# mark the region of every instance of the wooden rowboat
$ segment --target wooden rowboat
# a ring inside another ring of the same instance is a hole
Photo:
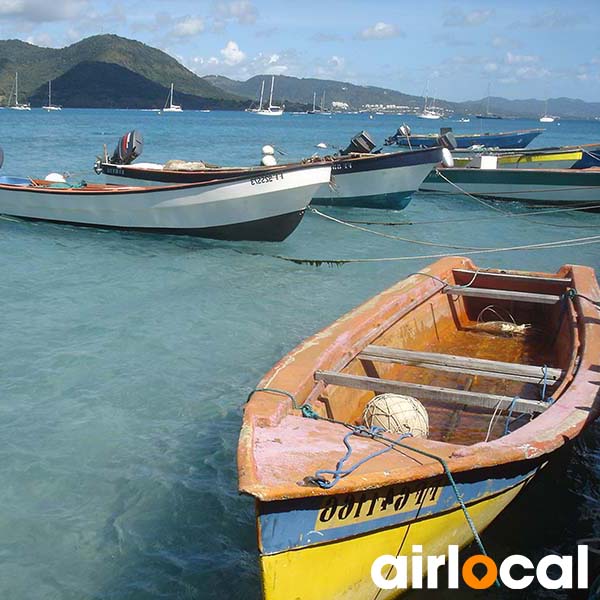
[[[469,259],[456,257],[441,260],[371,299],[297,347],[265,376],[246,404],[238,450],[239,490],[255,498],[263,593],[266,600],[342,600],[394,597],[398,591],[378,590],[369,575],[373,560],[384,554],[411,556],[413,544],[423,546],[423,555],[446,555],[449,543],[464,547],[475,537],[457,497],[458,491],[477,532],[481,531],[505,508],[546,463],[600,413],[599,359],[600,355],[600,290],[591,267],[564,265],[556,274],[477,269]],[[429,418],[429,437],[406,437],[358,430],[365,406],[376,393],[413,395],[424,404]],[[353,452],[341,469],[337,463],[346,454],[345,437]]]

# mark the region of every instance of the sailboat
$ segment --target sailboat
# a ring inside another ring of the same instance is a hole
[[[263,110],[262,106],[263,104],[264,90],[265,82],[266,81],[262,80],[260,95],[259,106],[257,107],[252,107],[252,106],[244,110],[247,112],[257,113],[262,110]]]
[[[51,79],[48,83],[48,105],[41,107],[45,110],[49,112],[52,111],[59,111],[63,108],[61,106],[55,105],[52,104],[52,100]]]
[[[9,100],[9,108],[14,109],[12,110],[31,111],[30,103],[18,103],[18,73],[15,73],[15,101],[14,105],[10,105],[10,97]]]
[[[313,93],[313,105],[312,110],[307,110],[307,114],[327,115],[331,115],[331,111],[326,111],[324,107],[325,97],[325,91],[323,91],[319,108],[316,107],[316,92]]]
[[[436,120],[441,119],[441,116],[435,107],[435,97],[433,100],[431,106],[428,106],[428,95],[429,81],[427,81],[424,95],[425,97],[423,110],[418,116],[418,118],[432,120]]]
[[[488,90],[486,108],[486,112],[483,114],[478,114],[474,116],[479,119],[485,119],[498,120],[504,118],[501,116],[490,112],[490,85],[488,82]]]
[[[544,123],[553,123],[559,117],[548,115],[548,101],[546,98],[545,105],[544,114],[539,120],[539,122]]]
[[[168,97],[164,107],[161,112],[183,112],[182,106],[173,104],[173,99],[174,85],[175,84],[171,83],[169,96]]]
[[[262,102],[260,108],[254,113],[256,114],[268,116],[281,116],[284,111],[284,106],[273,105],[274,76],[272,76],[271,87],[270,91],[269,104],[267,108],[262,108]]]

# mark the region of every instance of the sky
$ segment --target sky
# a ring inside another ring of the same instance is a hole
[[[453,102],[486,97],[489,87],[491,95],[522,99],[566,96],[600,102],[600,0],[504,0],[500,1],[398,0],[208,0],[204,1],[166,0],[0,0],[0,39],[18,38],[41,46],[62,47],[94,34],[113,33],[143,42],[166,51],[198,75],[217,74],[244,80],[254,75],[267,73],[341,80],[363,85],[376,85],[420,96],[427,86],[430,94]]]

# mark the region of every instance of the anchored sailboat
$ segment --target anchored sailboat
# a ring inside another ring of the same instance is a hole
[[[284,106],[273,105],[274,76],[272,76],[271,87],[270,91],[269,104],[267,108],[262,108],[262,91],[261,94],[261,104],[258,110],[252,111],[256,114],[270,116],[281,116],[284,111]],[[264,87],[264,81],[263,83],[263,89]]]
[[[559,117],[548,115],[548,101],[546,98],[545,104],[544,115],[538,120],[542,123],[552,123],[556,121]]]
[[[15,110],[28,111],[32,110],[29,103],[18,103],[18,73],[19,72],[15,73],[14,101],[14,105],[10,105],[11,98],[9,96],[9,108]]]
[[[261,86],[259,105],[257,108],[252,106],[246,109],[245,108],[245,112],[257,113],[263,110],[262,105],[263,105],[264,89],[264,87],[265,83],[263,79]]]
[[[51,79],[48,83],[48,105],[41,107],[45,110],[49,112],[52,111],[59,111],[63,108],[61,106],[52,104],[52,96]]]
[[[183,112],[183,108],[179,105],[175,105],[173,102],[174,85],[175,84],[171,83],[169,96],[168,97],[164,107],[161,112]]]
[[[435,120],[441,119],[442,115],[438,112],[435,106],[435,96],[430,106],[428,104],[428,97],[429,81],[427,81],[424,95],[425,97],[423,111],[417,116],[422,119]]]
[[[316,92],[313,93],[313,105],[312,110],[307,110],[307,114],[327,115],[331,115],[330,111],[325,110],[324,106],[325,100],[325,91],[323,92],[320,105],[317,109],[316,104]]]

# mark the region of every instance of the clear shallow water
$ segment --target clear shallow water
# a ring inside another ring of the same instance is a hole
[[[102,600],[259,598],[252,502],[237,495],[235,456],[242,406],[248,392],[277,359],[306,337],[360,302],[431,261],[347,265],[340,268],[302,266],[251,253],[327,258],[399,256],[443,252],[444,248],[432,248],[372,236],[308,215],[294,234],[282,244],[232,243],[88,230],[45,224],[0,220],[0,268],[2,291],[2,370],[0,404],[0,598]],[[335,116],[331,118],[286,115],[279,120],[238,113],[187,113],[164,116],[138,111],[66,110],[59,114],[0,112],[1,141],[6,154],[4,174],[42,176],[56,169],[95,181],[90,164],[105,142],[111,151],[120,135],[133,127],[141,129],[146,139],[145,159],[193,158],[226,164],[256,163],[263,143],[273,143],[296,158],[307,155],[320,140],[342,146],[363,127],[381,141],[405,120],[418,132],[429,125],[403,117]],[[568,553],[575,539],[600,534],[600,427],[593,427],[554,476],[544,476],[483,538],[495,554],[518,552],[535,557],[553,551]],[[441,220],[436,224],[380,229],[403,237],[464,246],[502,246],[594,235],[600,226],[600,214],[539,215],[542,225],[519,219],[456,223],[448,220],[495,214],[470,199],[418,196],[405,211],[324,210],[335,216],[360,220]],[[474,258],[482,265],[554,270],[567,261],[600,267],[600,247],[594,246],[495,254]],[[565,123],[550,126],[537,145],[600,142],[600,123]],[[486,130],[538,126],[533,121],[486,122]],[[458,131],[477,131],[481,123],[454,124]]]

